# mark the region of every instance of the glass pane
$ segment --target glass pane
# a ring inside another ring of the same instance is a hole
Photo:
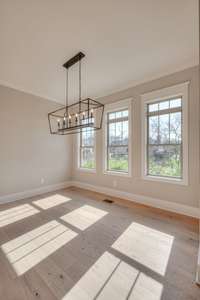
[[[124,110],[123,112],[122,110],[122,117],[128,117],[128,110]]]
[[[109,129],[108,136],[108,145],[128,145],[128,120],[126,121],[117,122],[109,124],[108,125],[108,131]]]
[[[94,130],[92,129],[87,128],[89,129],[85,129],[82,131],[81,138],[82,136],[81,146],[93,146],[94,144]]]
[[[159,134],[160,142],[158,143],[163,144],[169,144],[169,114],[163,114],[165,115],[160,115],[159,118]]]
[[[122,111],[118,111],[117,113],[116,111],[116,118],[121,118],[122,116]]]
[[[158,103],[154,103],[156,104],[149,104],[148,107],[148,111],[151,112],[158,111]]]
[[[116,115],[114,111],[113,113],[109,113],[108,115],[108,119],[111,120],[116,118]]]
[[[149,144],[158,144],[158,116],[152,116],[148,118],[149,122]]]
[[[122,124],[122,144],[124,145],[128,145],[128,133],[129,135],[128,130],[128,119],[126,122],[125,120]]]
[[[182,139],[182,129],[181,112],[177,112],[175,113],[171,113],[170,116],[170,143],[180,144]]]
[[[172,108],[181,107],[182,103],[181,104],[182,100],[181,98],[176,98],[178,99],[172,99],[170,102],[170,108]]]
[[[148,149],[148,174],[156,176],[173,177],[181,178],[181,146],[179,145],[170,145],[166,146],[162,145],[164,146],[149,146]]]
[[[108,144],[110,145],[114,145],[115,143],[115,127],[116,127],[115,123],[111,123],[110,125],[109,123],[109,129],[107,130],[109,130],[108,134],[109,138]]]
[[[92,148],[81,148],[81,160],[80,158],[81,163],[81,167],[84,168],[94,169],[95,168],[94,153],[94,149]]]
[[[108,119],[111,120],[120,118],[124,117],[128,117],[128,110],[121,110],[123,111],[118,111],[110,113],[108,113]]]
[[[112,147],[108,148],[108,170],[121,171],[128,172],[128,147]]]
[[[169,101],[161,101],[159,104],[159,110],[162,110],[170,108],[169,107]]]

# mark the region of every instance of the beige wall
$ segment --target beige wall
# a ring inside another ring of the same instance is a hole
[[[199,165],[199,93],[198,68],[194,67],[181,72],[176,73],[111,95],[100,99],[103,103],[108,103],[113,102],[131,97],[133,98],[133,124],[132,169],[132,177],[128,178],[108,175],[103,175],[102,148],[102,131],[97,131],[97,142],[96,157],[97,173],[93,174],[78,171],[75,166],[77,161],[77,156],[72,154],[72,142],[71,137],[53,136],[49,134],[47,118],[47,113],[53,109],[57,108],[58,104],[38,97],[1,86],[0,87],[0,189],[0,196],[12,194],[66,181],[70,179],[78,180],[92,184],[107,187],[113,187],[113,180],[117,181],[117,189],[135,194],[148,196],[164,200],[190,205],[194,207],[198,207],[200,174]],[[173,184],[141,180],[141,94],[180,83],[188,80],[191,82],[189,90],[189,186],[184,186]],[[44,178],[44,184],[40,183],[42,178]],[[72,166],[72,155],[73,157],[73,169]]]
[[[71,137],[67,137],[50,135],[48,125],[47,113],[57,108],[58,104],[38,97],[1,86],[0,87],[0,196],[29,190],[42,187],[46,185],[50,185],[63,182],[70,179],[71,173]],[[41,183],[42,178],[44,178],[44,184]]]
[[[199,134],[199,88],[198,67],[194,67],[153,81],[136,86],[100,99],[98,99],[104,103],[108,103],[117,101],[131,97],[133,98],[133,126],[132,130],[133,134],[132,159],[132,178],[127,178],[103,174],[103,168],[102,155],[103,151],[102,146],[102,130],[97,132],[97,144],[96,155],[97,159],[96,163],[97,167],[96,174],[91,173],[81,172],[75,167],[77,158],[74,154],[73,161],[73,169],[72,176],[73,180],[77,180],[106,187],[113,187],[113,181],[117,180],[117,189],[135,194],[148,196],[163,200],[184,204],[198,208],[199,202]],[[184,186],[173,184],[142,180],[141,175],[141,94],[170,86],[190,80],[189,95],[189,177],[189,186]]]

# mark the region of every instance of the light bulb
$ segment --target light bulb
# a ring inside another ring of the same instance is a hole
[[[57,119],[57,123],[59,130],[60,128],[60,119]]]
[[[68,126],[72,125],[71,124],[71,115],[68,115],[69,125]]]
[[[93,115],[94,111],[95,110],[91,109],[91,118],[93,118]]]

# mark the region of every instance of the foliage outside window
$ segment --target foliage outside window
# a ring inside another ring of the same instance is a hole
[[[182,151],[183,153],[182,136],[182,98],[180,97],[171,99],[147,104],[147,175],[163,177],[182,179],[183,162]]]
[[[80,168],[91,169],[95,169],[95,149],[94,151],[95,135],[94,130],[91,128],[84,128],[80,134]]]
[[[128,173],[128,154],[129,156],[128,141],[129,132],[128,123],[128,113],[129,113],[128,109],[123,109],[125,110],[116,111],[107,113],[107,170],[110,171],[114,171]]]

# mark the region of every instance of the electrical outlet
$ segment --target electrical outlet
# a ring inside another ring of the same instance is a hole
[[[115,180],[113,180],[113,187],[116,188],[117,186],[117,181]]]

